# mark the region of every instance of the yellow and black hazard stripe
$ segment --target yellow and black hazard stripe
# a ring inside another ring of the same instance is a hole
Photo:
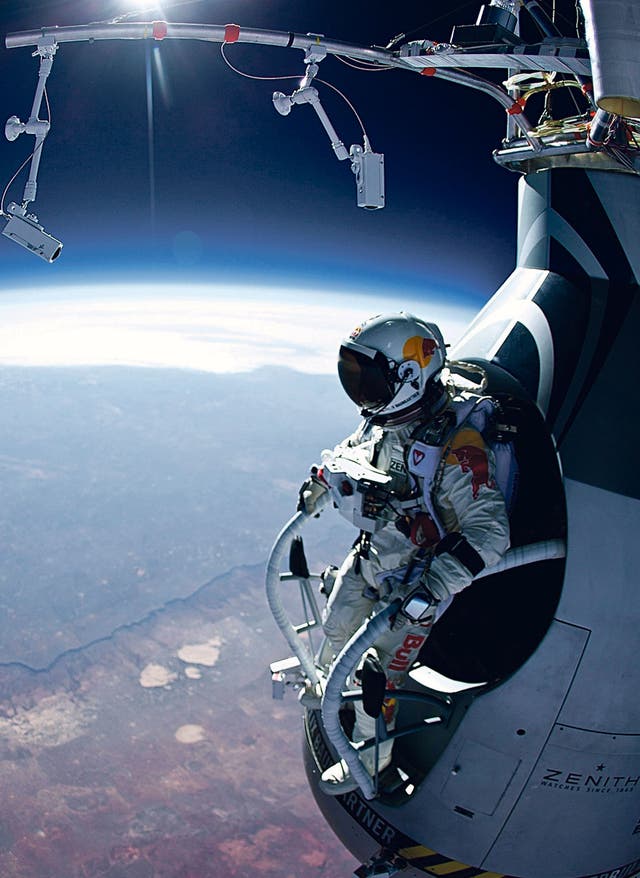
[[[509,878],[501,874],[485,871],[448,858],[426,847],[419,845],[399,849],[398,853],[412,868],[419,869],[428,874],[439,876],[451,876],[451,878]]]

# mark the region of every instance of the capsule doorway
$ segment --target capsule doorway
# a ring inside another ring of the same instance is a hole
[[[470,683],[484,683],[493,687],[515,672],[537,648],[552,621],[560,596],[564,577],[564,558],[529,564],[478,580],[456,596],[451,606],[435,626],[420,655],[420,662],[449,678]],[[518,463],[518,483],[510,518],[511,548],[549,540],[566,539],[566,510],[562,477],[553,439],[539,410],[510,376],[497,366],[482,362],[490,380],[486,391],[502,404],[517,429],[513,439]]]

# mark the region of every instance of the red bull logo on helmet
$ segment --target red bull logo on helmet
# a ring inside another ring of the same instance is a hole
[[[420,336],[413,336],[405,342],[403,349],[403,358],[409,360],[414,360],[423,368],[429,364],[438,346],[434,339]]]
[[[493,489],[497,485],[490,475],[488,454],[482,437],[477,431],[469,429],[463,429],[456,436],[446,462],[453,465],[458,464],[464,473],[471,473],[472,498],[476,499],[482,486]]]

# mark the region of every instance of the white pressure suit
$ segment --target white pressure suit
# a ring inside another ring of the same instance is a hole
[[[463,416],[470,403],[453,399],[438,417],[442,445],[438,444],[438,423],[431,436],[432,446],[416,440],[422,425],[430,425],[423,414],[402,425],[378,424],[374,417],[362,421],[355,433],[323,457],[329,461],[354,449],[364,452],[370,465],[391,476],[389,501],[379,514],[388,520],[367,539],[349,553],[337,574],[323,617],[324,630],[336,655],[374,609],[377,595],[383,596],[395,588],[400,595],[410,592],[420,581],[437,601],[427,618],[416,624],[398,618],[393,628],[375,643],[375,652],[385,672],[389,688],[401,688],[435,620],[446,610],[455,594],[467,587],[480,569],[497,563],[509,545],[509,524],[504,498],[495,481],[495,461],[480,432],[467,424]],[[353,735],[354,742],[374,736],[375,722],[356,702],[356,723]],[[338,506],[353,496],[340,496],[344,483],[324,466],[319,475],[329,483],[333,501]],[[384,741],[379,750],[379,769],[384,768],[391,758],[392,741]],[[383,712],[389,728],[394,726],[396,705],[387,699]],[[420,477],[422,458],[431,450],[435,463],[424,477]],[[373,775],[374,749],[361,753],[363,763]]]

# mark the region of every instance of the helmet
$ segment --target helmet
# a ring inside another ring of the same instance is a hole
[[[339,378],[346,393],[360,408],[364,416],[382,416],[386,419],[427,404],[432,411],[440,408],[446,398],[444,388],[438,377],[445,363],[445,344],[439,328],[408,313],[400,312],[392,315],[379,315],[369,319],[354,329],[348,338],[343,341],[339,354],[338,368]]]

